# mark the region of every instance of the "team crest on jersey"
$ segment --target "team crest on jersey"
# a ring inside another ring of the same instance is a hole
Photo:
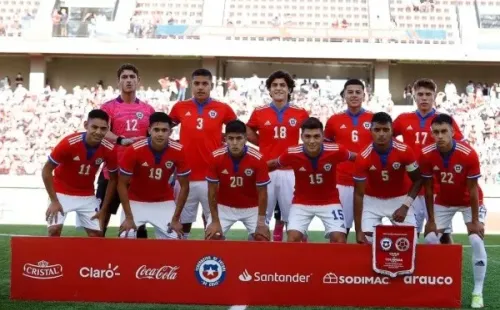
[[[392,245],[392,240],[389,238],[383,238],[380,242],[381,248],[385,251],[389,251],[391,249]]]
[[[394,170],[398,170],[401,166],[402,165],[398,162],[394,162],[393,165],[392,164]]]
[[[329,171],[331,170],[332,166],[332,165],[328,163],[324,165],[324,170],[328,172]]]
[[[214,110],[210,110],[208,114],[209,114],[209,117],[213,119],[217,117],[217,112]]]
[[[462,166],[457,164],[457,165],[454,166],[454,169],[456,173],[461,173],[461,172],[463,168]]]
[[[297,125],[297,120],[295,118],[291,118],[289,121],[290,126],[294,127],[295,126]]]
[[[247,169],[244,171],[245,175],[250,176],[253,174],[253,170],[251,169]]]
[[[144,116],[145,115],[141,112],[137,112],[136,115],[137,119],[139,119],[139,120],[143,118]]]
[[[166,168],[167,168],[169,169],[173,167],[173,162],[169,161],[168,160],[165,164]]]
[[[364,121],[363,126],[365,129],[370,129],[371,127],[371,123],[369,122],[365,122]]]
[[[97,158],[95,162],[96,165],[99,165],[103,163],[103,159],[101,158]]]

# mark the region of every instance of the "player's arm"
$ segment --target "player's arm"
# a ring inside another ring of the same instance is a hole
[[[479,221],[479,189],[478,180],[481,176],[480,171],[480,166],[478,157],[475,151],[472,152],[467,159],[469,162],[467,166],[467,187],[469,194],[471,210],[472,220],[471,224],[467,226],[469,230],[472,233],[478,234],[481,238],[484,238],[484,228]]]
[[[425,203],[428,216],[426,227],[425,235],[431,231],[435,231],[436,229],[435,225],[434,208],[434,183],[433,172],[431,166],[432,166],[429,162],[425,155],[421,155],[419,163],[421,174],[423,180],[424,194]]]
[[[137,161],[136,156],[136,151],[132,148],[127,148],[120,162],[120,171],[117,186],[117,190],[123,210],[125,214],[125,220],[133,223],[133,215],[131,210],[129,197],[128,194],[128,189],[134,170]]]
[[[457,123],[456,123],[454,119],[452,121],[453,132],[454,132],[453,138],[458,141],[466,141],[466,139],[463,135],[463,134],[460,129],[460,128]]]
[[[254,110],[251,115],[246,125],[246,132],[248,141],[253,144],[257,146],[259,145],[259,136],[256,129],[258,128],[258,117],[256,111]]]
[[[399,116],[394,120],[393,125],[393,137],[397,138],[398,136],[402,135],[402,133],[401,129],[402,123],[401,116]]]
[[[57,202],[58,200],[54,187],[53,182],[53,170],[58,166],[55,163],[48,160],[45,164],[42,170],[42,177],[44,185],[48,195],[51,202]]]
[[[329,118],[325,126],[324,135],[326,141],[330,142],[334,142],[335,140],[334,121],[333,116]]]
[[[118,169],[119,171],[117,159],[118,158],[116,146],[110,153],[106,159],[106,167],[108,168],[109,176],[109,181],[106,190],[104,198],[100,212],[104,214],[108,213],[108,209],[113,199],[117,189],[118,177]]]
[[[423,178],[422,178],[420,170],[417,163],[415,161],[414,163],[406,166],[407,173],[412,182],[412,185],[408,193],[408,197],[411,198],[411,203],[407,197],[408,202],[407,200],[405,204],[408,208],[409,208],[422,187],[423,183]]]
[[[212,157],[208,167],[206,178],[208,186],[208,202],[211,215],[212,222],[207,226],[205,233],[205,239],[211,239],[217,235],[222,236],[222,231],[218,211],[218,206],[217,195],[219,187],[219,177],[217,164],[215,158]]]
[[[180,190],[177,197],[176,205],[176,209],[174,213],[173,220],[179,221],[183,209],[187,200],[189,193],[190,188],[189,187],[189,175],[191,171],[188,167],[183,155],[182,162],[177,165],[176,172],[178,182],[180,186]]]
[[[366,182],[367,178],[367,171],[365,161],[360,157],[358,157],[355,163],[355,171],[353,176],[354,182],[353,204],[354,214],[354,219],[356,234],[356,238],[358,243],[365,243],[366,241],[362,227],[363,201],[365,193]]]
[[[268,196],[267,187],[271,182],[269,175],[267,164],[263,159],[260,159],[256,171],[256,182],[258,198],[258,214],[257,225],[254,238],[258,241],[263,240],[270,241],[270,237],[271,238],[269,229],[268,224],[266,221],[266,214],[268,202]]]
[[[281,155],[276,159],[271,160],[267,161],[267,163],[268,171],[271,172],[279,168],[287,167],[291,166],[291,157],[287,150]]]

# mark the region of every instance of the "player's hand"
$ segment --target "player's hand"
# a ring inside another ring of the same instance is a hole
[[[368,240],[367,240],[365,235],[364,232],[360,231],[357,231],[356,234],[356,240],[358,244],[368,244]]]
[[[254,239],[257,241],[270,241],[270,231],[268,226],[266,225],[257,225],[256,230],[254,234]],[[260,238],[256,236],[260,236],[262,238]],[[263,239],[265,240],[262,240]]]
[[[395,211],[392,216],[393,220],[396,222],[400,223],[404,222],[405,219],[407,215],[409,208],[408,206],[404,205],[403,205]]]
[[[214,238],[214,239],[218,239],[222,237],[222,229],[219,221],[212,221],[207,227],[205,231],[205,239],[208,240]]]
[[[172,219],[172,220],[169,224],[167,233],[171,233],[174,231],[177,233],[178,239],[181,239],[184,233],[183,230],[183,225],[180,223],[178,219]]]
[[[473,221],[467,225],[469,230],[470,234],[476,234],[482,238],[484,238],[484,224],[478,221]]]
[[[135,231],[137,231],[137,227],[136,226],[133,218],[126,218],[119,228],[119,232],[120,236],[123,231],[127,232],[127,233],[132,230]]]
[[[433,232],[437,235],[436,236],[438,235],[437,231],[437,227],[435,222],[433,221],[427,221],[426,225],[425,226],[424,232],[424,236],[426,236],[430,233]]]
[[[52,201],[47,209],[46,214],[46,220],[49,224],[53,224],[57,223],[58,215],[59,212],[63,216],[64,216],[64,212],[62,206],[59,201]]]
[[[96,210],[96,214],[90,218],[93,220],[97,219],[99,221],[99,225],[102,233],[104,229],[105,216],[105,212],[102,212],[102,209],[98,210]]]

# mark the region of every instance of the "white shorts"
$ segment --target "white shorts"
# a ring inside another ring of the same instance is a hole
[[[246,208],[234,208],[219,204],[218,207],[219,218],[223,234],[226,235],[232,225],[239,221],[243,223],[247,230],[248,234],[252,234],[256,231],[258,216],[258,207]]]
[[[354,218],[353,215],[353,200],[354,188],[353,186],[337,185],[337,188],[339,192],[339,196],[343,211],[346,227],[348,229],[352,228]]]
[[[130,205],[135,224],[137,227],[149,223],[155,228],[155,235],[157,239],[177,239],[177,234],[174,232],[168,233],[168,228],[174,214],[176,206],[174,201],[170,200],[171,201],[155,202],[148,202],[130,201]],[[125,219],[125,214],[122,210],[120,223],[123,223]],[[135,237],[135,233],[133,236],[127,236],[130,237]]]
[[[208,201],[208,186],[207,181],[193,181],[189,183],[190,187],[188,197],[180,218],[180,222],[183,224],[192,223],[196,222],[198,211],[198,207],[200,203],[202,206],[203,213],[208,223],[210,216],[210,211]],[[177,180],[174,189],[175,197],[177,198],[180,188],[178,181]]]
[[[295,184],[295,178],[293,170],[276,170],[270,173],[269,172],[271,183],[267,185],[268,201],[268,205],[266,215],[266,219],[268,224],[272,218],[277,202],[280,208],[281,214],[281,221],[288,222],[289,213],[292,202]]]
[[[414,209],[415,216],[417,229],[417,233],[419,233],[423,231],[424,225],[424,221],[428,221],[428,216],[426,208],[425,200],[425,196],[424,195],[420,195],[415,198],[415,199],[412,205]],[[447,233],[452,233],[452,224],[450,224],[450,227],[446,228],[444,232]],[[436,195],[434,195],[435,199]]]
[[[48,223],[48,227],[58,225],[63,225],[66,217],[69,212],[76,212],[76,220],[79,226],[92,230],[96,231],[100,231],[100,227],[98,219],[90,220],[96,213],[99,208],[99,200],[94,196],[75,196],[57,193],[56,194],[58,199],[64,211],[64,215],[59,213],[57,217],[57,222]]]
[[[290,210],[289,220],[287,230],[296,230],[305,235],[312,220],[316,216],[322,221],[325,228],[325,238],[329,238],[330,233],[337,232],[346,233],[343,211],[341,204],[335,204],[320,206],[311,206],[307,205],[293,204]]]
[[[405,219],[403,223],[397,223],[392,220],[392,216],[395,211],[402,206],[403,203],[407,196],[402,196],[394,198],[385,199],[381,199],[374,197],[365,195],[363,203],[362,224],[362,231],[373,233],[374,231],[374,227],[382,223],[382,218],[388,218],[393,225],[409,225],[416,226],[416,221],[413,206],[410,206]]]
[[[447,207],[440,205],[434,205],[435,222],[438,230],[446,229],[446,228],[450,227],[454,216],[457,212],[461,212],[464,220],[464,223],[468,223],[472,222],[472,218],[471,207]],[[484,224],[486,219],[487,211],[483,204],[479,208],[479,221]]]

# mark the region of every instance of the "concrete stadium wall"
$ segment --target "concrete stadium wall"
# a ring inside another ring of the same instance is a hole
[[[15,77],[19,72],[22,74],[25,82],[25,87],[27,88],[29,84],[30,60],[28,56],[0,56],[0,80],[7,76],[11,79],[11,83],[14,83]]]

